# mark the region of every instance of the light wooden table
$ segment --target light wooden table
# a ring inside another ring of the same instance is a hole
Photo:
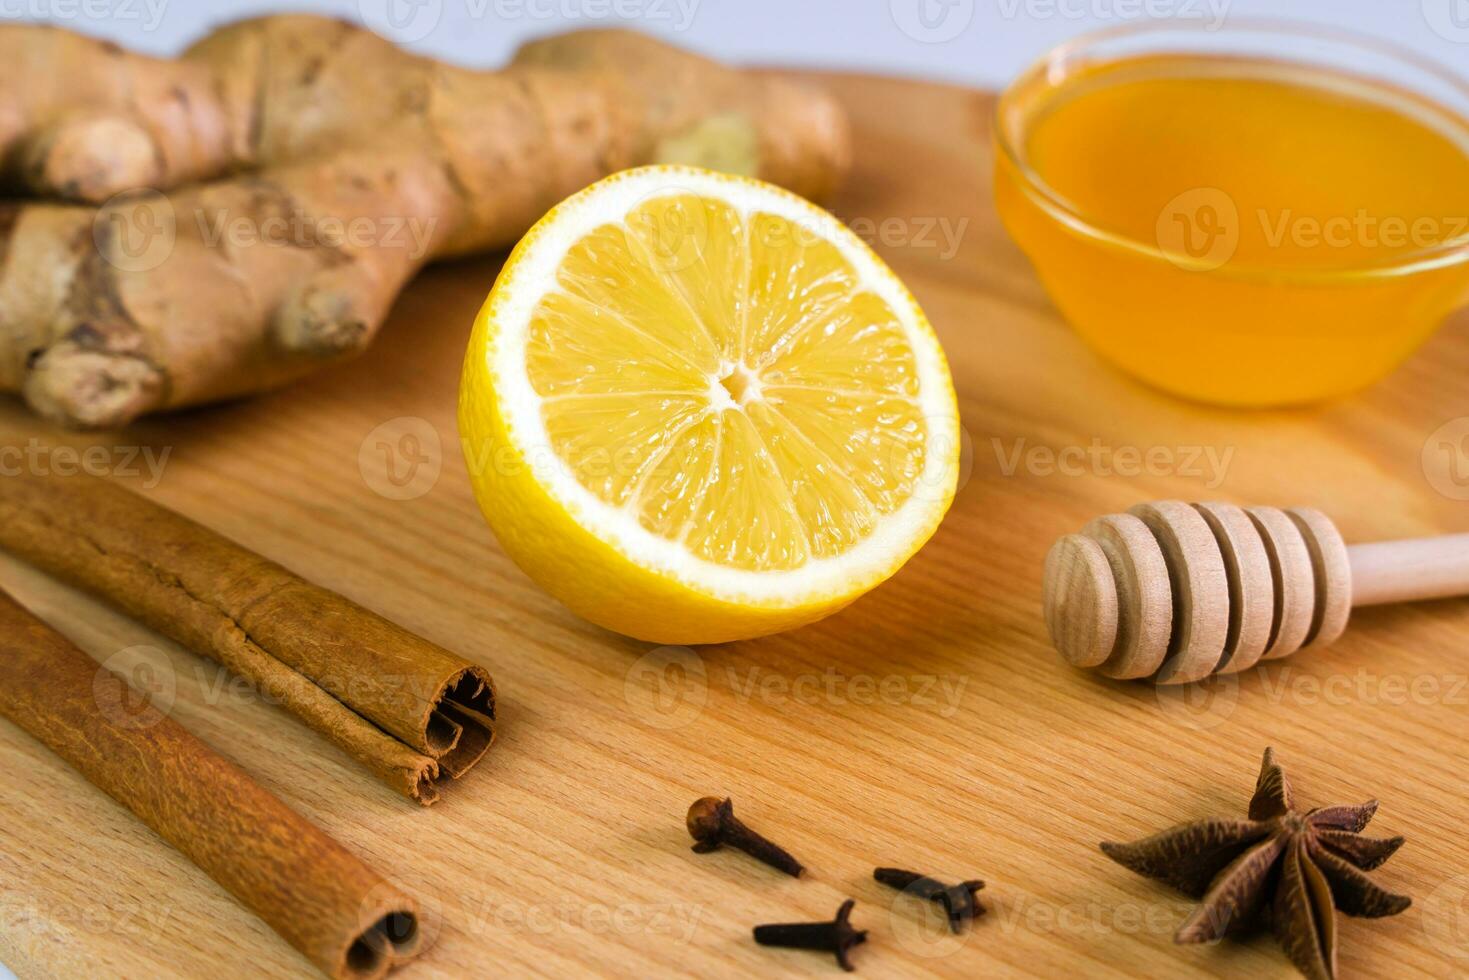
[[[416,891],[432,917],[433,949],[403,975],[837,973],[829,957],[756,948],[748,932],[756,922],[825,918],[849,895],[872,939],[854,957],[864,976],[1292,975],[1270,940],[1180,950],[1169,940],[1186,907],[1181,898],[1108,862],[1095,846],[1212,813],[1242,814],[1264,746],[1275,745],[1307,804],[1383,799],[1375,830],[1408,835],[1409,845],[1375,877],[1416,904],[1395,920],[1342,920],[1344,975],[1444,975],[1469,970],[1469,839],[1465,838],[1469,705],[1469,603],[1364,611],[1339,647],[1261,669],[1195,700],[1065,669],[1047,647],[1039,613],[1039,569],[1049,542],[1095,515],[1170,496],[1321,506],[1356,540],[1469,529],[1469,504],[1451,498],[1453,473],[1423,468],[1429,434],[1469,408],[1469,324],[1462,316],[1388,382],[1360,397],[1311,411],[1244,414],[1193,407],[1147,391],[1101,364],[1063,325],[995,219],[990,200],[989,95],[916,83],[843,76],[830,79],[856,118],[859,169],[834,210],[874,240],[922,301],[948,349],[973,450],[973,470],[937,538],[892,581],[830,621],[781,637],[695,651],[657,651],[588,626],[554,603],[502,556],[475,508],[455,440],[454,407],[462,344],[497,265],[488,259],[433,269],[408,291],[370,355],[274,396],[150,423],[102,440],[53,432],[10,403],[0,406],[0,446],[142,446],[169,456],[153,496],[489,667],[501,687],[501,738],[486,762],[430,812],[406,805],[324,741],[182,650],[6,558],[0,582],[99,658],[151,667],[174,693],[173,714],[378,868]],[[306,961],[151,833],[14,727],[0,727],[0,957],[21,976],[300,976]],[[814,870],[809,880],[787,880],[737,854],[691,855],[682,815],[695,796],[732,793],[741,816],[791,849]],[[991,913],[963,938],[951,940],[869,878],[877,863],[987,880]],[[399,501],[377,444],[417,433],[428,459]],[[1051,471],[1043,452],[1080,446],[1104,464]],[[1172,462],[1128,478],[1113,471],[1152,449]]]

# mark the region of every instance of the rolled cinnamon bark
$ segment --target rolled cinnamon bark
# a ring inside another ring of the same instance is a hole
[[[257,915],[329,977],[374,979],[417,952],[420,940],[416,904],[344,848],[148,702],[134,704],[124,679],[108,671],[0,590],[0,715],[17,724],[133,813]]]
[[[55,576],[94,593],[150,627],[254,683],[257,688],[359,760],[397,791],[426,806],[437,801],[441,776],[459,778],[481,758],[493,740],[494,690],[488,672],[180,515],[102,478],[26,474],[0,479],[0,547]]]

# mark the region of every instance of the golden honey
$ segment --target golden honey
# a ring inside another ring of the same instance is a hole
[[[998,122],[997,196],[1001,215],[1064,315],[1090,344],[1139,378],[1180,395],[1234,406],[1307,402],[1347,392],[1377,380],[1419,346],[1449,313],[1469,299],[1469,122],[1455,111],[1396,84],[1344,70],[1261,57],[1202,53],[1149,53],[1031,71],[1002,97]]]

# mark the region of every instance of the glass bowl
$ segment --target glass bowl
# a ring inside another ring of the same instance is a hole
[[[1354,391],[1383,377],[1425,341],[1449,313],[1469,300],[1469,203],[1469,193],[1448,192],[1442,214],[1372,213],[1368,200],[1351,209],[1353,168],[1363,160],[1309,159],[1330,142],[1303,136],[1299,146],[1283,113],[1279,133],[1271,129],[1272,99],[1261,104],[1258,140],[1228,143],[1223,152],[1239,154],[1239,172],[1301,158],[1306,177],[1300,197],[1313,199],[1312,182],[1337,183],[1336,202],[1274,202],[1274,211],[1222,178],[1208,157],[1194,173],[1168,171],[1169,161],[1220,147],[1213,101],[1156,110],[1171,130],[1167,141],[1152,140],[1157,129],[1139,129],[1154,110],[1121,112],[1119,125],[1097,123],[1094,142],[1073,147],[1044,133],[1094,111],[1081,99],[1117,98],[1118,87],[1155,76],[1193,84],[1192,76],[1269,79],[1309,87],[1313,98],[1359,100],[1418,124],[1463,154],[1464,174],[1469,176],[1469,83],[1392,46],[1330,30],[1284,23],[1235,21],[1218,30],[1174,22],[1149,22],[1098,32],[1059,46],[1029,68],[1003,92],[997,107],[995,184],[999,213],[1062,313],[1088,343],[1118,366],[1158,388],[1189,398],[1224,405],[1259,406],[1306,403]],[[1419,172],[1433,155],[1360,172],[1389,175],[1396,207],[1442,182],[1440,172]],[[1054,171],[1091,190],[1090,207],[1051,180]],[[1147,146],[1128,162],[1129,131]],[[1258,172],[1239,183],[1259,184]]]

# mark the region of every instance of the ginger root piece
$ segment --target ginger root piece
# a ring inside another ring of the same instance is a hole
[[[175,61],[151,59],[55,27],[0,26],[0,173],[13,189],[79,203],[14,203],[0,210],[0,390],[21,391],[35,411],[67,425],[120,426],[145,413],[224,399],[275,387],[367,347],[400,289],[429,260],[507,246],[557,201],[608,173],[649,162],[686,162],[756,175],[817,199],[832,191],[847,170],[849,151],[845,117],[829,96],[803,86],[734,70],[632,32],[588,30],[532,43],[500,72],[471,71],[413,55],[350,23],[310,16],[280,15],[239,22],[212,33]]]

